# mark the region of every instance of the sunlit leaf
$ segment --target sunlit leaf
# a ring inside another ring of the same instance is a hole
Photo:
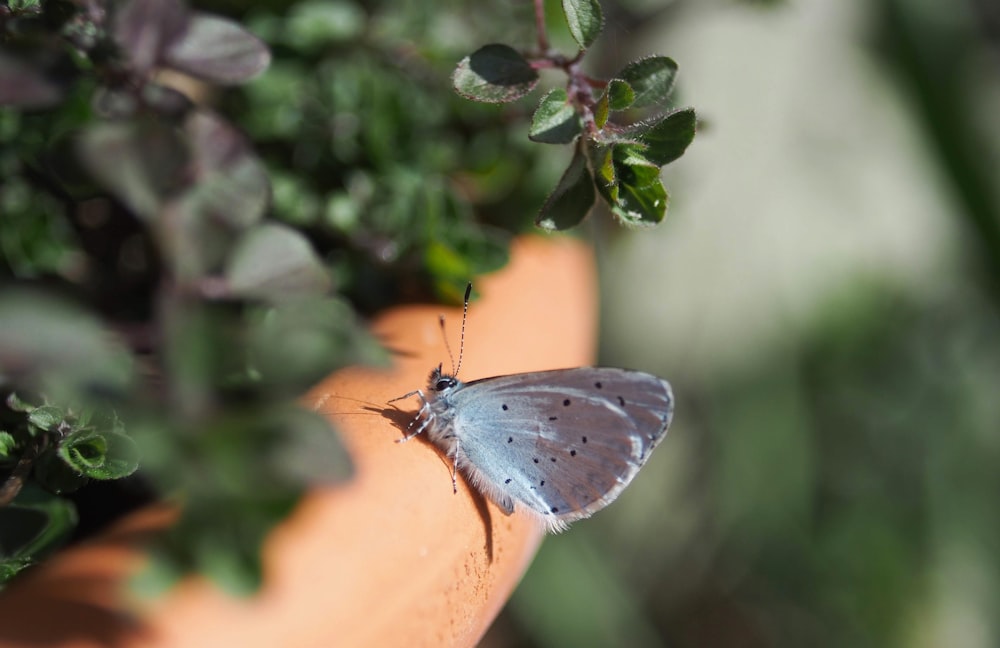
[[[238,23],[227,19],[196,12],[191,15],[186,29],[181,36],[166,49],[163,64],[198,78],[224,84],[234,84],[246,81],[258,75],[268,67],[271,59],[270,51],[264,43]]]
[[[558,88],[550,91],[542,99],[532,118],[532,122],[529,132],[529,138],[534,141],[542,143],[563,144],[570,143],[581,132],[580,119],[573,105],[568,102],[566,90]]]
[[[603,16],[599,0],[562,0],[562,6],[571,34],[583,50],[589,48],[599,35],[603,26]]]
[[[633,61],[622,70],[618,77],[627,82],[635,93],[633,107],[642,107],[659,104],[666,100],[672,92],[676,76],[677,66],[673,60],[664,56],[654,56]]]
[[[694,110],[690,108],[673,111],[650,122],[643,122],[635,125],[629,129],[647,148],[641,153],[644,158],[657,165],[662,166],[682,156],[686,149],[694,139],[696,130],[696,116]]]
[[[453,75],[453,84],[456,91],[466,98],[487,103],[500,103],[513,101],[527,95],[538,82],[538,74],[528,61],[511,47],[501,44],[491,44],[483,47],[460,61]]]
[[[281,224],[265,224],[248,231],[238,243],[226,271],[226,276],[231,292],[235,295],[276,300],[280,300],[303,294],[322,294],[331,287],[330,277],[307,239],[299,232]]]

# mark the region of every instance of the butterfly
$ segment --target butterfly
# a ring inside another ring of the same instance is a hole
[[[431,372],[426,392],[418,389],[389,402],[417,396],[422,404],[401,442],[426,432],[429,439],[451,459],[453,488],[457,491],[457,473],[462,470],[470,484],[509,515],[520,506],[552,532],[564,531],[570,522],[587,517],[611,503],[630,483],[666,434],[672,418],[674,402],[670,383],[654,375],[628,369],[587,367],[521,373],[463,382],[456,377],[461,366],[461,347],[459,362],[452,373],[444,373],[441,364]],[[464,331],[471,286],[466,289],[462,339],[464,347]]]

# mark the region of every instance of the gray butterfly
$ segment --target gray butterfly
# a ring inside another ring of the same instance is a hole
[[[457,490],[457,470],[464,472],[471,484],[509,515],[518,503],[543,522],[549,531],[562,531],[570,522],[587,517],[611,503],[629,484],[666,433],[674,412],[671,385],[654,375],[624,369],[590,367],[533,372],[489,378],[463,383],[452,374],[443,373],[440,365],[431,372],[427,392],[416,390],[393,401],[417,395],[423,403],[402,442],[426,431],[430,440],[453,461],[452,484]]]

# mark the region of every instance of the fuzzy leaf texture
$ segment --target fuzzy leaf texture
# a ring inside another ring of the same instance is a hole
[[[538,82],[538,74],[524,58],[511,47],[501,44],[491,44],[483,47],[460,61],[453,75],[453,86],[459,94],[469,99],[489,103],[502,103],[514,101],[528,94]]]
[[[575,109],[568,101],[567,93],[564,89],[558,88],[550,91],[542,99],[532,118],[532,122],[529,132],[529,139],[535,142],[557,144],[566,144],[572,142],[581,131],[580,121]]]
[[[672,111],[650,122],[642,122],[633,126],[630,130],[646,148],[640,155],[654,165],[663,166],[681,157],[694,138],[696,130],[696,115],[694,110],[689,108]]]
[[[583,50],[590,47],[600,34],[603,27],[603,14],[598,0],[562,0],[562,6],[571,34]]]
[[[627,65],[617,77],[628,83],[633,90],[635,94],[632,106],[638,108],[659,104],[665,101],[673,91],[677,70],[677,65],[670,57],[660,56],[654,56],[634,61]]]

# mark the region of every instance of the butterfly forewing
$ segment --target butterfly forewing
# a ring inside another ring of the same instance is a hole
[[[545,520],[551,529],[563,528],[566,522],[586,517],[610,503],[635,475],[668,428],[674,403],[668,383],[646,373],[610,368],[581,368],[510,375],[476,381],[459,386],[448,397],[447,411],[454,417],[449,428],[459,442],[459,463],[481,490],[507,511],[518,501]]]

